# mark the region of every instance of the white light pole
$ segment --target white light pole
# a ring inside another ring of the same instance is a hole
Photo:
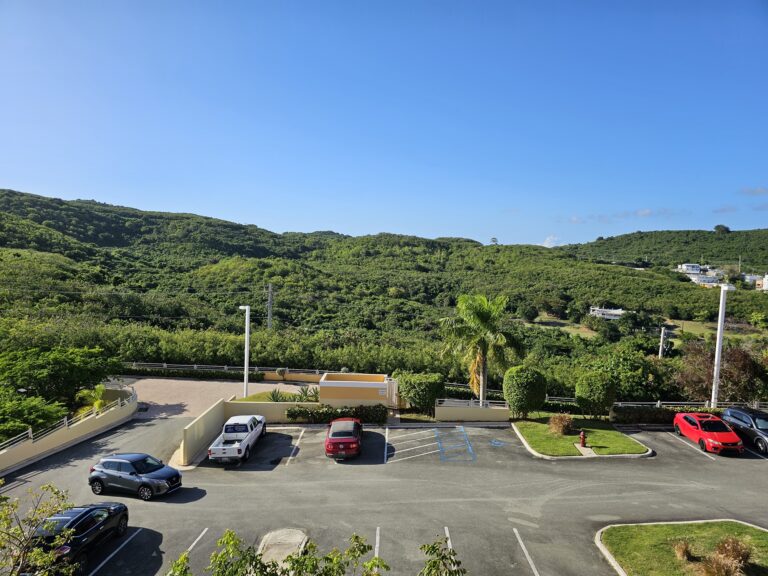
[[[249,364],[249,355],[250,333],[250,306],[239,306],[239,310],[245,310],[245,329],[244,362],[244,381],[243,398],[247,398],[248,394]]]
[[[726,303],[727,292],[736,289],[728,284],[722,284],[721,288],[716,346],[714,365],[714,371],[711,401],[711,407],[717,407],[719,388],[719,381],[721,362],[723,337]]]

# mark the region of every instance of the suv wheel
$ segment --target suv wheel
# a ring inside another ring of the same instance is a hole
[[[246,447],[245,451],[242,457],[242,461],[244,462],[248,460],[250,456],[250,447]]]
[[[704,440],[702,439],[700,439],[698,443],[699,446],[702,451],[706,452],[706,445]]]
[[[143,501],[148,501],[152,498],[153,494],[152,488],[146,485],[141,485],[138,490],[138,495]]]
[[[116,530],[116,534],[119,538],[126,534],[128,527],[128,519],[126,515],[123,515],[119,520]]]
[[[759,453],[765,454],[768,450],[768,445],[766,445],[766,443],[762,438],[758,438],[755,442],[756,447]]]
[[[91,483],[91,488],[93,493],[97,495],[98,495],[102,494],[104,490],[104,486],[102,481],[100,480],[93,480]]]
[[[681,436],[682,434],[680,429],[678,425],[675,425],[674,428],[676,435]]]
[[[76,576],[85,576],[87,573],[87,569],[88,559],[86,553],[82,553],[75,559],[75,567],[73,573]]]

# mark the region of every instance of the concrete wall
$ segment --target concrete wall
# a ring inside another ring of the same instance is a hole
[[[365,382],[369,383],[374,382],[382,383],[386,382],[386,375],[382,374],[349,373],[348,373],[328,373],[323,376],[322,381],[323,384],[328,383],[332,386],[332,382]]]
[[[286,412],[288,408],[295,406],[317,407],[318,403],[309,402],[305,403],[287,402],[276,403],[270,402],[250,402],[235,401],[231,402],[226,402],[224,406],[224,413],[225,419],[239,415],[261,415],[265,417],[268,425],[275,423],[288,423],[289,421],[286,416]]]
[[[275,371],[266,371],[264,374],[264,381],[271,382],[279,382],[283,381],[288,382],[296,382],[319,383],[322,376],[321,374],[301,373],[287,373],[283,379],[280,378]]]
[[[222,398],[215,403],[192,422],[185,427],[182,432],[182,441],[180,449],[180,455],[181,465],[188,465],[192,463],[197,455],[207,448],[211,443],[221,432],[222,427],[225,420],[224,399]]]
[[[52,454],[102,433],[125,422],[133,417],[137,409],[136,397],[132,395],[132,391],[107,389],[103,397],[109,403],[120,397],[128,402],[120,406],[79,421],[67,427],[62,427],[47,435],[34,441],[28,440],[14,445],[0,452],[0,474],[4,475],[40,460]]]
[[[505,408],[487,408],[463,406],[436,406],[435,411],[435,419],[439,421],[490,422],[500,422],[509,421],[510,415],[509,409]]]

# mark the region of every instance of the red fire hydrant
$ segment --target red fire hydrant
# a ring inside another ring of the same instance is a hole
[[[582,447],[586,447],[586,435],[584,431],[585,430],[582,430],[579,435],[580,441],[580,446]]]

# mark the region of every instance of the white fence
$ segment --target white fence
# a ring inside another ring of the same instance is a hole
[[[436,399],[435,404],[436,407],[481,407],[480,401],[473,399],[460,399],[445,398],[441,399]],[[503,401],[487,401],[481,406],[487,408],[508,408],[507,402]]]
[[[221,371],[243,372],[243,365],[214,365],[194,364],[190,365],[186,364],[162,363],[132,362],[123,362],[125,368],[142,369],[183,370],[198,371],[202,372]],[[338,373],[339,371],[318,370],[306,369],[293,369],[282,367],[249,366],[249,373],[264,372],[271,372],[280,369],[285,369],[287,374],[309,374],[322,375],[328,373]]]
[[[697,407],[706,408],[710,407],[710,402],[678,401],[660,401],[646,402],[624,401],[614,402],[613,406],[633,406],[664,407]],[[768,402],[759,402],[718,402],[718,408],[739,407],[749,407],[764,410],[768,409]],[[549,402],[570,403],[577,404],[576,398],[562,397],[548,397],[545,399]]]

